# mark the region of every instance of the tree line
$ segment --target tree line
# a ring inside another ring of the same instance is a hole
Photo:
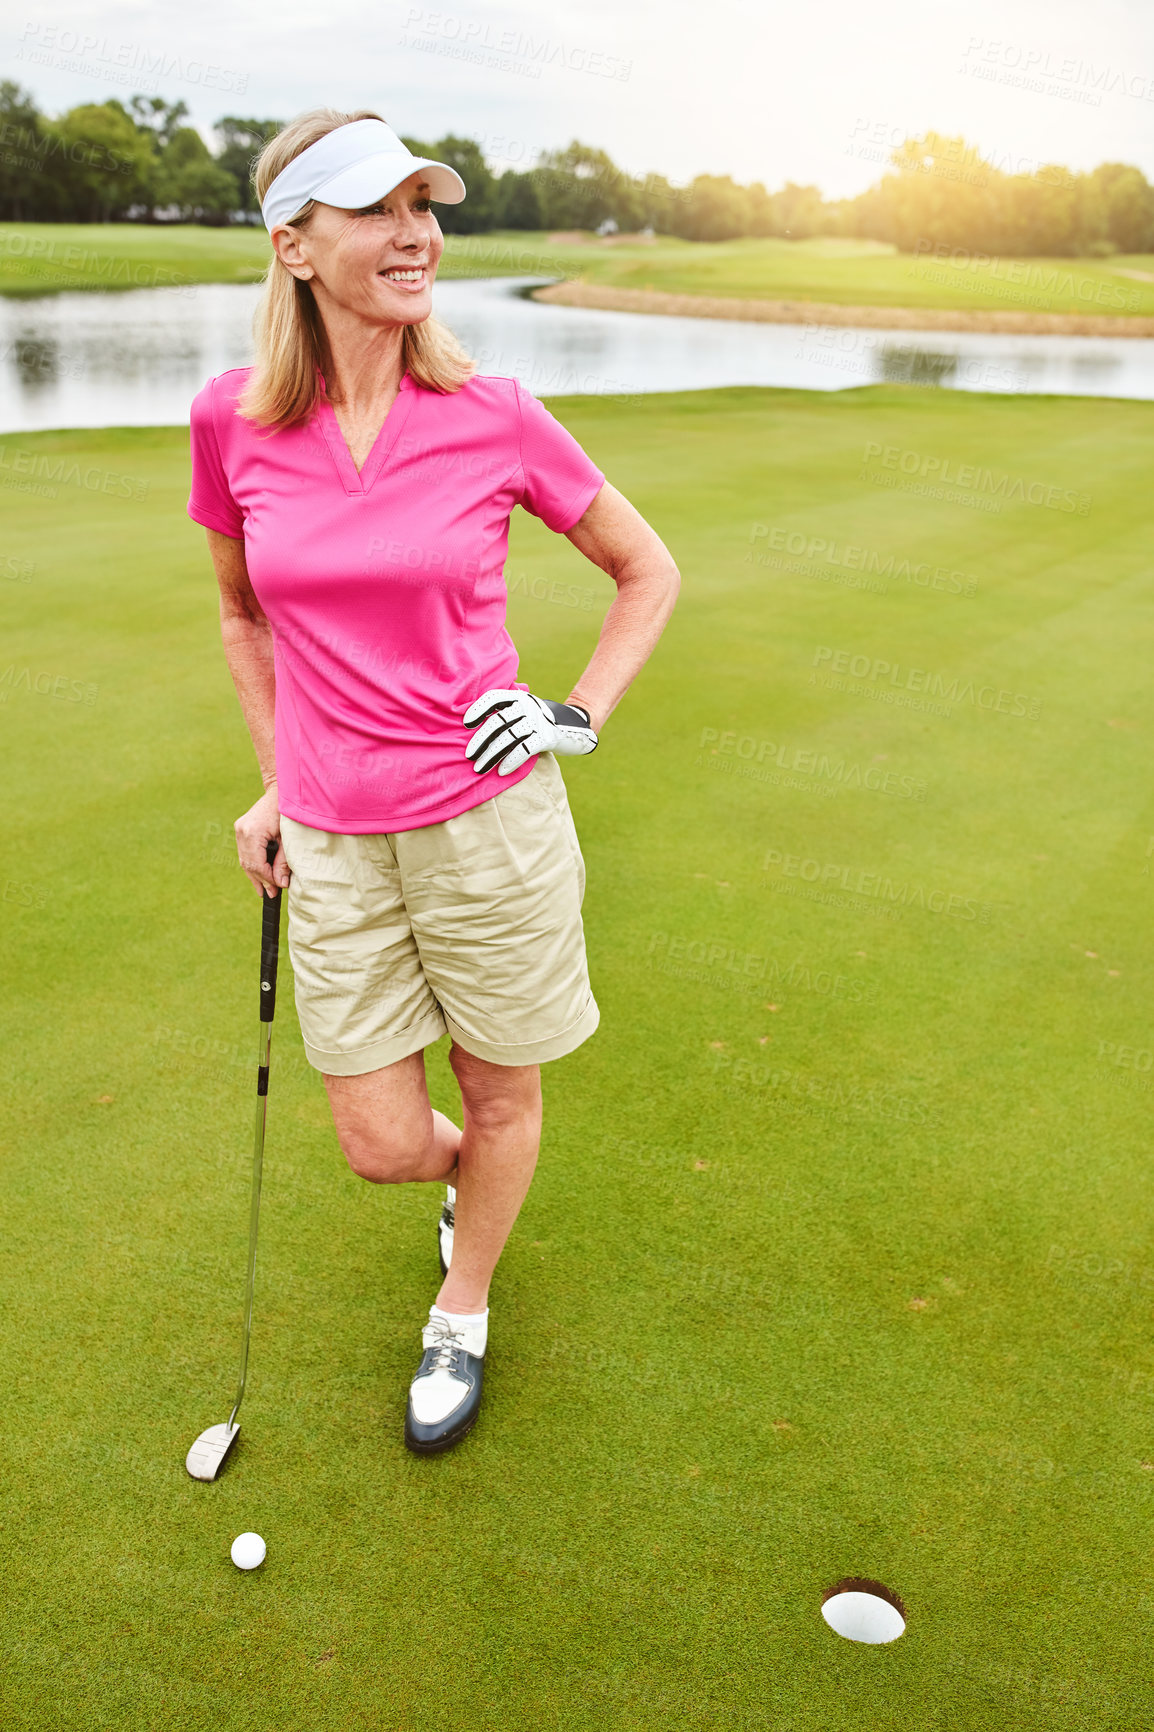
[[[402,135],[413,153],[448,162],[461,174],[469,193],[462,205],[437,205],[438,222],[446,234],[486,233],[493,230],[644,229],[693,241],[722,241],[748,237],[845,236],[891,242],[904,252],[940,245],[1014,256],[1103,256],[1154,251],[1154,189],[1138,167],[1110,162],[1084,173],[1049,164],[1009,172],[961,138],[930,132],[894,147],[886,170],[870,188],[854,198],[827,201],[816,186],[787,183],[777,191],[705,173],[681,188],[656,173],[634,176],[617,167],[606,152],[575,140],[566,148],[540,153],[533,167],[492,171],[477,140],[450,134],[432,142]],[[75,107],[52,119],[40,113],[31,94],[10,80],[0,81],[0,221],[173,221],[214,226],[260,219],[249,172],[254,158],[283,121],[228,115],[215,122],[216,153],[187,121],[187,104],[139,95]]]

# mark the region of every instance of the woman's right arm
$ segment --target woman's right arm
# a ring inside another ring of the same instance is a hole
[[[257,758],[266,793],[234,824],[240,865],[259,894],[275,894],[276,887],[286,888],[291,876],[281,848],[271,866],[267,862],[267,842],[281,837],[276,775],[274,726],[275,698],[274,652],[271,629],[252,588],[246,564],[243,540],[205,529],[220,591],[221,634],[226,658]]]

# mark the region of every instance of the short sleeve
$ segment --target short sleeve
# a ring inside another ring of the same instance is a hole
[[[515,380],[520,420],[520,455],[523,488],[519,503],[556,533],[564,533],[576,523],[606,481],[604,475],[569,431],[520,382]]]
[[[241,539],[244,533],[244,516],[231,494],[220,451],[214,417],[213,394],[215,381],[210,379],[193,400],[190,415],[191,466],[192,473],[191,492],[187,508],[188,514],[194,521],[228,536]]]

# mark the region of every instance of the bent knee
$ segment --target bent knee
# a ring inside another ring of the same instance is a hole
[[[519,1138],[540,1127],[541,1115],[539,1106],[534,1102],[512,1103],[487,1103],[469,1104],[466,1113],[467,1122],[473,1132],[479,1132],[490,1138],[507,1139]]]
[[[432,1146],[432,1139],[404,1138],[384,1132],[348,1128],[338,1132],[340,1145],[350,1168],[355,1174],[369,1182],[383,1184],[400,1183],[424,1177]]]
[[[539,1084],[535,1079],[518,1079],[516,1084],[503,1090],[461,1090],[468,1119],[473,1127],[490,1135],[517,1134],[540,1119],[541,1103]]]

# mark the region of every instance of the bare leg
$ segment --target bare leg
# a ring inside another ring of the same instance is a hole
[[[449,1057],[462,1094],[464,1130],[429,1104],[422,1051],[375,1071],[347,1077],[324,1074],[324,1079],[341,1147],[353,1171],[373,1183],[446,1181],[457,1188],[452,1262],[436,1302],[445,1310],[467,1314],[485,1310],[491,1277],[531,1182],[539,1151],[542,1110],[539,1066],[502,1066],[475,1057],[453,1042]]]
[[[441,1180],[452,1184],[462,1133],[451,1120],[431,1107],[427,1094],[423,1050],[387,1066],[358,1076],[324,1076],[338,1138],[352,1170],[372,1183]]]
[[[486,1309],[492,1275],[531,1182],[539,1153],[542,1107],[539,1066],[502,1066],[475,1057],[453,1042],[449,1058],[462,1093],[464,1129],[459,1142],[454,1239],[451,1265],[436,1301],[440,1308],[453,1313],[476,1313]]]
[[[452,1170],[445,1175],[445,1184],[455,1187],[457,1176],[457,1153],[463,1132],[453,1121],[436,1109],[431,1109],[438,1149],[441,1154],[447,1148],[452,1150],[454,1163]]]

